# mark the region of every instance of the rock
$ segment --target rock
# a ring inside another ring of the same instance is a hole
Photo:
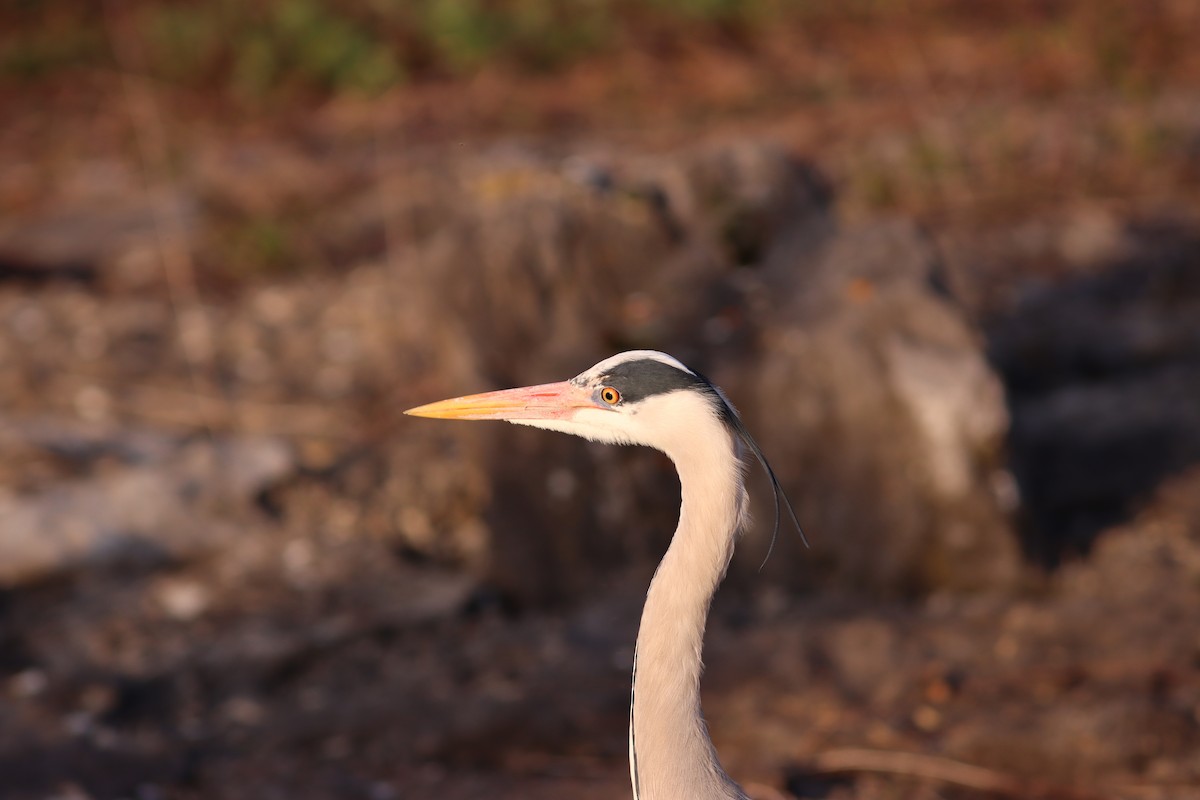
[[[1008,420],[1001,384],[983,357],[982,342],[963,314],[937,287],[936,261],[929,243],[912,225],[899,221],[858,227],[811,229],[779,241],[769,255],[765,281],[771,296],[785,298],[764,308],[765,348],[760,360],[735,372],[754,393],[746,413],[769,444],[768,453],[797,506],[814,551],[804,553],[788,537],[773,569],[810,576],[819,570],[821,580],[875,592],[924,592],[936,587],[975,589],[1008,585],[1016,576],[1019,558],[1005,508],[989,487],[1004,469],[1002,451]]]
[[[406,287],[398,312],[422,347],[421,394],[411,393],[413,404],[435,397],[565,378],[614,351],[644,346],[667,350],[696,364],[708,349],[742,343],[753,328],[743,312],[736,264],[764,251],[778,227],[821,206],[825,199],[806,171],[778,147],[739,144],[663,158],[607,158],[561,165],[509,153],[493,161],[463,165],[459,182],[466,191],[437,217],[441,227],[425,234],[412,255],[396,263],[397,282]],[[673,469],[663,460],[501,426],[443,434],[472,446],[462,460],[477,459],[491,485],[485,519],[491,536],[486,562],[490,580],[519,601],[542,601],[583,592],[589,580],[615,564],[651,560],[673,531],[676,511]],[[414,459],[429,470],[440,457],[426,447]],[[569,484],[580,491],[546,491]]]
[[[897,338],[887,342],[884,350],[890,378],[897,396],[916,425],[926,453],[925,467],[935,494],[952,501],[971,492],[973,472],[972,455],[979,444],[994,447],[1008,431],[1008,417],[999,383],[978,352],[967,348],[953,349],[932,347],[907,339]]]
[[[620,349],[648,347],[669,351],[707,373],[739,403],[787,485],[817,546],[811,554],[785,545],[770,568],[777,577],[798,584],[814,579],[883,593],[1006,586],[1017,574],[1017,549],[1008,518],[1015,498],[997,495],[993,486],[1012,486],[1001,457],[1008,419],[1001,385],[983,356],[982,339],[948,296],[929,241],[903,221],[844,229],[827,209],[828,193],[811,172],[774,146],[744,143],[662,158],[604,158],[561,168],[510,153],[496,163],[463,166],[464,194],[396,268],[405,291],[399,313],[423,344],[423,362],[437,370],[422,377],[413,401],[563,378]],[[612,564],[656,560],[675,525],[674,471],[665,460],[497,426],[446,434],[470,445],[462,460],[477,460],[490,487],[482,514],[490,534],[485,561],[488,579],[513,598],[536,602],[572,596]],[[760,510],[757,531],[740,563],[759,565],[771,510]],[[428,470],[441,458],[428,444],[412,459]],[[433,513],[411,529],[427,542]]]
[[[149,192],[135,192],[112,197],[96,196],[75,199],[64,207],[52,211],[8,219],[0,224],[0,276],[36,282],[65,278],[90,282],[96,279],[100,270],[141,251],[156,252],[160,246],[190,247],[196,234],[199,218],[196,198],[178,191],[161,189]]]
[[[240,534],[237,519],[252,511],[255,496],[292,470],[291,451],[279,440],[263,437],[222,437],[194,440],[176,438],[140,431],[124,440],[120,431],[74,435],[71,424],[58,429],[48,420],[30,426],[31,438],[44,440],[67,452],[105,451],[123,455],[123,463],[107,468],[94,476],[42,488],[29,495],[11,495],[0,498],[0,586],[11,587],[70,570],[105,564],[186,559],[216,548]],[[19,426],[10,421],[6,427],[9,436]]]

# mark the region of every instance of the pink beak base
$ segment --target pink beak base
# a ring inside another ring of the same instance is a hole
[[[590,396],[586,391],[566,381],[476,394],[440,401],[416,407],[405,411],[407,415],[443,419],[484,420],[559,419],[567,416],[579,408],[593,406]]]

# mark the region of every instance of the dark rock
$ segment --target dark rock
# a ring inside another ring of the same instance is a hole
[[[1085,551],[1100,532],[1128,517],[1166,477],[1200,461],[1200,304],[1200,272],[1195,268],[1200,242],[1184,230],[1169,228],[1129,232],[1118,260],[1096,264],[1088,274],[1055,283],[1030,294],[988,323],[990,356],[1005,379],[1014,423],[1010,445],[1013,467],[1025,501],[1025,550],[1046,565]]]

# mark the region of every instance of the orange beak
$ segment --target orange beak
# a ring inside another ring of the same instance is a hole
[[[431,403],[407,410],[404,414],[416,416],[447,419],[481,420],[561,419],[570,416],[576,409],[595,406],[589,392],[568,382],[560,382],[470,395]]]

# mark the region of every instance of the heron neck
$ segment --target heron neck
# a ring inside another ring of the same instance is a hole
[[[736,445],[724,429],[719,436],[696,436],[688,447],[703,451],[672,455],[680,475],[682,499],[680,521],[671,543],[649,587],[638,634],[631,707],[630,757],[636,800],[727,800],[746,797],[721,768],[701,712],[700,693],[703,636],[711,600],[726,571],[743,510],[744,492]]]

